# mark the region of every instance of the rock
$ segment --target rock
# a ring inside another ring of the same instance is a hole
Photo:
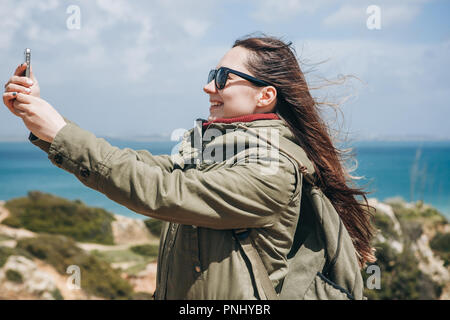
[[[25,257],[12,255],[8,259],[4,265],[0,270],[0,289],[3,293],[10,292],[19,296],[23,295],[26,297],[34,296],[39,299],[53,299],[52,291],[53,293],[56,288],[53,277],[49,274],[38,269],[35,263],[31,260]],[[23,281],[20,283],[9,281],[6,275],[8,270],[13,270],[21,275]]]
[[[147,243],[155,238],[150,234],[143,220],[134,219],[118,215],[114,215],[116,220],[112,222],[112,228],[114,239],[114,244],[138,244]]]
[[[419,261],[419,265],[418,266],[421,271],[431,277],[434,281],[443,284],[447,284],[450,280],[450,276],[448,268],[444,267],[444,262],[438,256],[434,254],[429,244],[429,239],[426,234],[422,234],[420,238],[414,243],[413,243],[411,247]]]
[[[402,236],[402,232],[400,224],[394,213],[392,207],[388,204],[380,202],[375,198],[369,198],[368,200],[368,204],[374,207],[378,211],[376,212],[381,212],[387,215],[391,220],[392,221],[394,230],[400,238]]]
[[[3,247],[7,247],[12,248],[16,247],[17,241],[15,240],[3,240],[5,241],[1,241],[0,244]]]
[[[152,294],[154,293],[156,284],[156,280],[157,264],[155,263],[149,263],[144,270],[143,270],[136,275],[131,275],[124,273],[123,276],[132,285],[135,292],[144,292]]]
[[[26,238],[34,237],[37,235],[33,232],[25,229],[12,228],[5,225],[0,224],[0,234],[4,235],[17,240],[19,239]]]
[[[1,224],[1,222],[5,219],[10,215],[9,210],[7,210],[4,206],[4,202],[0,201],[0,234],[4,235],[17,240],[18,239],[26,238],[31,237],[35,237],[35,233],[25,229],[18,228],[14,228]]]

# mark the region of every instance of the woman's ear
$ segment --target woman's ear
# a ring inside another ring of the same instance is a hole
[[[266,86],[261,89],[258,95],[257,107],[260,108],[268,108],[270,109],[274,107],[276,103],[277,91],[275,87],[271,86]]]

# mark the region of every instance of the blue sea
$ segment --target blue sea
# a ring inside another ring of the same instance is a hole
[[[449,218],[450,214],[450,141],[393,142],[371,141],[357,141],[353,145],[359,167],[351,175],[366,177],[356,183],[371,193],[367,197],[375,197],[381,200],[394,197],[400,197],[407,201],[414,201],[421,200],[434,206]],[[101,207],[111,212],[134,218],[143,219],[147,217],[133,212],[125,207],[114,202],[102,194],[85,186],[71,174],[52,165],[44,152],[28,142],[0,142],[0,200],[8,200],[13,198],[26,196],[29,190],[38,190],[54,194],[72,200],[79,199],[89,206]],[[131,148],[137,150],[145,149],[156,155],[170,153],[176,142],[146,142],[118,141],[107,139],[111,144],[120,148]]]

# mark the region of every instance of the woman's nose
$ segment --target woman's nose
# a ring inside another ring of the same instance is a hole
[[[214,80],[211,81],[203,87],[204,92],[208,94],[215,93],[217,91],[215,85]]]

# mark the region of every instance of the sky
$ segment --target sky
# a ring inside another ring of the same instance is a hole
[[[0,78],[4,84],[23,60],[23,52],[26,47],[32,48],[32,66],[41,88],[41,96],[64,116],[98,136],[128,139],[157,136],[170,136],[176,129],[190,129],[197,118],[208,118],[209,96],[203,92],[208,73],[231,47],[236,39],[255,32],[259,32],[293,42],[301,67],[311,88],[346,74],[350,76],[345,83],[310,91],[317,101],[340,102],[340,113],[335,114],[331,108],[323,109],[323,115],[333,129],[345,131],[351,139],[450,139],[450,92],[449,88],[450,54],[450,0],[348,0],[344,1],[326,0],[226,0],[180,1],[170,0],[135,1],[113,0],[68,1],[47,0],[35,1],[1,0],[0,5]],[[3,104],[0,110],[0,140],[26,140],[28,133],[20,118],[14,117]],[[373,22],[379,22],[376,29]]]

